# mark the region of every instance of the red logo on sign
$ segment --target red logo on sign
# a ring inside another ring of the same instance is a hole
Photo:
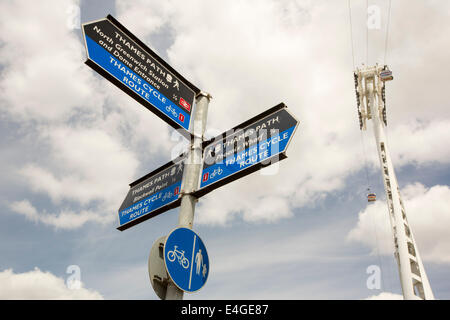
[[[181,106],[185,108],[186,110],[190,112],[191,106],[191,105],[182,98],[180,96],[180,100],[179,101]]]
[[[184,115],[180,113],[179,116],[179,120],[182,122],[184,122],[184,118],[185,119]]]
[[[203,177],[203,182],[206,182],[207,181],[209,177],[209,173],[208,172],[204,174]]]
[[[177,195],[179,192],[179,187],[176,187],[174,191],[174,195]]]

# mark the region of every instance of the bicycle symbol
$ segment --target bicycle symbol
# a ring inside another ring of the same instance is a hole
[[[210,175],[210,177],[211,179],[215,177],[217,174],[218,176],[221,175],[223,172],[223,168],[222,170],[219,166],[219,168],[215,169],[214,170]]]
[[[172,113],[172,115],[176,118],[178,118],[178,114],[174,108],[170,106],[166,106],[166,111],[170,113]]]
[[[174,250],[170,251],[167,253],[167,257],[170,262],[174,262],[177,257],[178,259],[178,261],[181,266],[186,269],[189,267],[189,260],[185,257],[184,256],[184,250],[180,251],[181,250],[177,250],[177,246],[174,246]]]
[[[166,192],[163,197],[162,200],[163,202],[168,199],[172,197],[172,192],[168,191],[170,192]]]

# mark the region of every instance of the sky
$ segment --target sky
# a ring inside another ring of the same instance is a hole
[[[177,226],[178,209],[173,209],[122,232],[117,230],[117,211],[133,181],[173,159],[187,143],[175,130],[84,64],[86,55],[80,24],[112,15],[199,89],[211,95],[206,136],[210,138],[284,101],[300,123],[287,151],[288,159],[220,188],[198,200],[193,226],[206,245],[211,266],[207,283],[199,292],[183,295],[187,299],[399,299],[401,291],[384,191],[372,129],[359,131],[353,79],[353,68],[363,65],[388,64],[395,78],[386,84],[387,138],[406,212],[436,299],[450,299],[450,143],[450,110],[445,92],[449,89],[450,4],[447,0],[419,1],[394,1],[380,0],[362,1],[319,1],[272,0],[258,1],[145,1],[104,0],[94,1],[0,1],[0,204],[0,299],[158,299],[150,284],[147,261],[152,244]],[[368,284],[373,266],[380,271],[380,285],[373,288]],[[367,203],[367,187],[378,195],[375,203]]]

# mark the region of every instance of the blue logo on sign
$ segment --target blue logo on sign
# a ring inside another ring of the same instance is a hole
[[[205,245],[199,236],[193,230],[186,228],[177,228],[168,235],[164,248],[165,265],[169,275],[173,282],[182,290],[188,292],[194,292],[202,288],[206,281],[209,273],[209,260]]]

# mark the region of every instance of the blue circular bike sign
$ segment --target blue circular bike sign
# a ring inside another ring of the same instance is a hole
[[[202,288],[208,278],[209,270],[209,260],[205,245],[199,236],[195,232],[190,229],[181,227],[174,230],[168,235],[164,247],[164,260],[167,271],[174,284],[182,290],[188,292],[195,292]]]

